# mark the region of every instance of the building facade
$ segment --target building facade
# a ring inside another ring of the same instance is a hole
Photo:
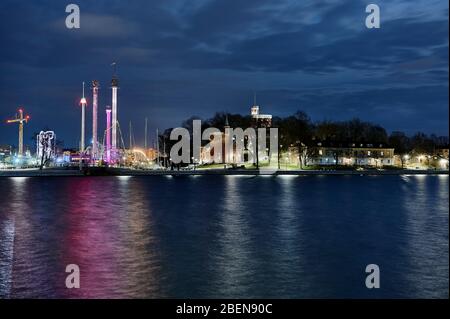
[[[272,115],[266,114],[260,114],[260,107],[256,105],[255,105],[251,107],[252,126],[257,127],[263,127],[270,128],[272,124]]]
[[[3,168],[6,164],[11,162],[12,150],[12,146],[8,145],[0,145],[0,168]]]
[[[394,148],[392,148],[382,144],[374,144],[358,143],[327,145],[319,141],[313,148],[314,150],[307,161],[308,165],[333,165],[356,166],[371,166],[375,167],[390,166],[394,166]]]

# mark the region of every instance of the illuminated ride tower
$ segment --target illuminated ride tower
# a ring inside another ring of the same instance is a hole
[[[83,96],[80,101],[81,107],[82,107],[81,126],[81,133],[80,152],[80,157],[82,157],[85,149],[85,113],[87,102],[85,97],[84,90],[85,82],[83,82]]]
[[[119,84],[118,79],[115,73],[115,71],[111,82],[112,92],[112,151],[113,161],[117,159],[118,154],[117,143],[117,131],[118,127],[117,112],[118,112],[117,107],[117,100],[118,82]]]
[[[111,109],[108,105],[106,108],[106,121],[107,119],[106,128],[106,162],[109,163],[111,162]]]
[[[95,161],[98,157],[98,135],[97,137],[98,131],[97,127],[98,125],[98,98],[99,82],[95,79],[93,82],[92,80],[93,99],[92,103],[93,107],[93,113],[92,120],[93,118],[92,129],[92,160]]]
[[[18,154],[16,154],[20,157],[23,156],[23,133],[24,123],[28,123],[28,122],[30,118],[27,114],[24,118],[23,110],[21,107],[18,111],[18,115],[17,113],[15,119],[9,120],[7,120],[7,123],[19,123],[19,145]]]

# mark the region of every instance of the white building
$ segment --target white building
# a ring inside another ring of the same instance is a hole
[[[309,165],[336,165],[363,166],[373,166],[375,167],[390,166],[394,165],[394,148],[392,148],[382,144],[374,144],[354,143],[346,144],[326,145],[319,141],[314,148],[314,151],[308,162]]]

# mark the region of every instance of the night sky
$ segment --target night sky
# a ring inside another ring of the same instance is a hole
[[[79,138],[81,82],[98,79],[101,84],[99,126],[103,133],[105,118],[104,106],[111,104],[110,82],[112,73],[111,62],[117,61],[120,82],[119,99],[119,120],[128,137],[128,122],[132,120],[137,143],[143,141],[144,117],[149,117],[149,132],[179,125],[181,121],[194,115],[207,118],[219,111],[248,114],[255,92],[263,113],[284,116],[303,109],[315,121],[327,119],[343,120],[355,117],[381,124],[389,131],[398,130],[411,134],[418,131],[448,136],[448,2],[444,0],[391,0],[387,1],[301,0],[149,0],[43,1],[1,0],[0,5],[0,144],[17,144],[17,125],[6,125],[4,120],[13,116],[20,105],[31,115],[31,123],[25,127],[25,144],[31,144],[32,133],[47,127],[53,129],[66,146],[77,146]],[[374,2],[381,7],[381,29],[365,28],[365,6]],[[81,29],[67,29],[65,7],[70,3],[79,4],[81,12]],[[87,114],[87,135],[91,136],[91,110]],[[88,101],[90,106],[92,90],[88,90]]]

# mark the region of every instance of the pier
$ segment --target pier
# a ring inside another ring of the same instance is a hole
[[[40,170],[36,169],[4,170],[0,170],[0,177],[46,177],[71,176],[75,177],[92,176],[188,176],[237,175],[260,176],[268,176],[272,175],[289,176],[324,175],[347,176],[345,175],[362,176],[408,175],[450,175],[448,170],[348,170],[280,170],[232,169],[227,170],[223,169],[208,169],[186,170],[146,170],[123,168],[92,167],[81,170],[74,168],[53,168]]]

